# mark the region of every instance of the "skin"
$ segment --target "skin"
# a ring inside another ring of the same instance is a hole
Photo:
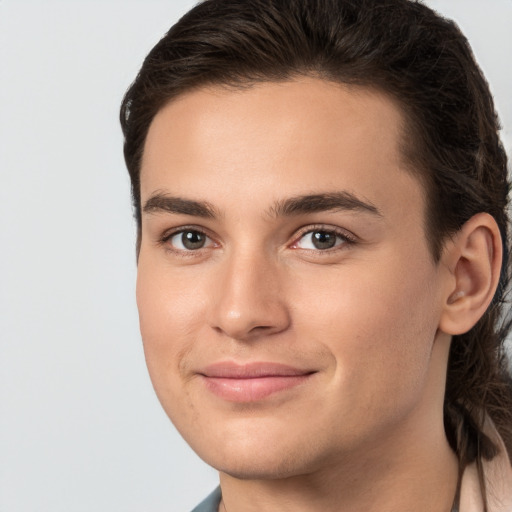
[[[400,155],[402,116],[394,102],[374,91],[348,88],[308,77],[284,83],[263,83],[244,90],[211,87],[186,93],[163,108],[153,120],[146,141],[141,171],[142,237],[138,266],[137,299],[146,358],[153,385],[167,414],[188,443],[208,463],[219,470],[224,501],[219,510],[237,511],[450,511],[457,479],[456,461],[444,436],[442,413],[447,358],[451,336],[459,327],[457,313],[449,312],[466,299],[457,287],[462,281],[475,288],[471,264],[459,265],[464,250],[456,239],[437,265],[432,259],[424,231],[425,195],[421,184],[405,166]],[[301,384],[256,400],[231,401],[217,395],[204,383],[203,368],[220,361],[241,364],[264,361],[284,364],[312,372]],[[313,211],[305,211],[304,202],[292,213],[282,206],[292,198],[323,194],[346,194],[339,208],[322,209],[312,198]],[[473,243],[489,254],[489,229],[481,227],[482,221],[471,228]],[[204,232],[204,246],[192,250],[183,245],[183,230],[193,238]],[[318,249],[312,241],[312,232],[335,239],[335,247]]]

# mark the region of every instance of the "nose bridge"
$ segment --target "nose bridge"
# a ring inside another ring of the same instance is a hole
[[[212,306],[212,327],[235,339],[244,339],[253,338],[261,334],[271,334],[285,330],[289,322],[289,317],[285,302],[281,292],[281,274],[278,261],[261,250],[256,250],[247,247],[234,250],[223,262],[223,269],[219,274],[218,291],[215,302]]]

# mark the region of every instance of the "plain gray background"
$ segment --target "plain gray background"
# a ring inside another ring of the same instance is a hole
[[[122,141],[117,119],[120,99],[141,64],[143,57],[177,18],[196,2],[186,0],[160,1],[106,0],[100,1],[0,0],[0,222],[1,306],[0,391],[0,512],[148,511],[187,512],[217,484],[217,474],[198,459],[176,433],[156,400],[145,368],[134,299],[135,259],[128,177],[122,159]],[[426,2],[458,22],[472,43],[476,55],[492,86],[504,127],[504,140],[510,156],[512,145],[512,0],[434,0]]]

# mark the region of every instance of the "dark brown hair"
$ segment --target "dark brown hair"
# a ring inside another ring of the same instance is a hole
[[[206,0],[187,13],[160,41],[148,55],[136,79],[127,92],[122,104],[120,117],[125,138],[124,153],[131,179],[135,214],[141,237],[140,168],[146,135],[153,117],[166,103],[186,91],[211,84],[244,87],[258,82],[289,80],[301,75],[308,75],[339,83],[375,88],[388,94],[402,109],[406,122],[402,151],[411,169],[425,184],[428,200],[426,231],[434,260],[439,261],[445,239],[455,233],[476,213],[488,212],[499,224],[504,246],[504,258],[499,286],[491,306],[476,326],[467,333],[453,338],[449,360],[445,401],[445,427],[449,441],[459,457],[461,469],[471,461],[493,458],[499,448],[483,432],[484,419],[491,418],[512,455],[512,385],[503,344],[511,323],[506,318],[505,294],[509,281],[508,196],[507,159],[498,135],[499,125],[488,85],[475,61],[467,41],[454,23],[441,17],[418,1],[406,0]]]

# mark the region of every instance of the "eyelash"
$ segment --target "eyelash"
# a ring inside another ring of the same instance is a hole
[[[321,254],[331,254],[339,250],[343,250],[346,246],[355,244],[358,241],[354,235],[344,230],[330,226],[320,225],[309,226],[302,228],[289,246],[294,249]],[[197,249],[181,249],[174,247],[169,243],[172,238],[178,235],[182,235],[185,233],[194,233],[202,235],[209,239],[212,245],[219,246],[205,230],[197,226],[182,226],[169,231],[164,232],[158,241],[159,245],[165,246],[166,250],[183,257],[192,257],[197,254],[210,247],[201,247]],[[307,235],[317,232],[335,236],[337,245],[331,248],[321,249],[306,249],[297,247],[298,243]],[[338,239],[342,242],[337,243]]]
[[[319,254],[331,254],[336,251],[342,250],[348,246],[353,245],[357,242],[357,238],[351,233],[336,227],[321,225],[315,225],[311,226],[308,226],[302,229],[295,238],[295,240],[290,246],[298,250],[313,251]],[[337,238],[334,242],[338,244],[331,248],[321,249],[304,249],[295,246],[307,235],[315,233],[324,233],[329,235],[333,235]],[[342,242],[337,243],[338,239]]]
[[[194,233],[202,235],[208,239],[216,245],[217,245],[204,229],[196,226],[181,226],[181,227],[168,231],[164,232],[158,241],[159,245],[164,246],[166,250],[182,257],[190,257],[196,255],[204,249],[209,247],[202,247],[195,250],[180,249],[173,247],[169,240],[178,235],[182,235],[185,233]]]

